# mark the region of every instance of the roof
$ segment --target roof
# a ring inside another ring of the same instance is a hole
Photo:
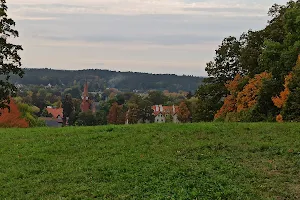
[[[161,113],[162,114],[164,115],[169,114],[175,115],[178,112],[179,106],[166,106],[158,105],[154,105],[153,107],[152,105],[153,112],[154,110],[153,114],[156,116]]]
[[[46,108],[48,113],[52,115],[52,117],[57,119],[59,115],[62,119],[63,117],[63,108],[52,108],[48,107]]]
[[[46,126],[51,127],[61,127],[61,123],[57,120],[52,118],[42,117],[43,118],[39,118],[44,121],[45,121]]]

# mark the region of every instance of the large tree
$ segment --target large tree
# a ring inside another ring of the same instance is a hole
[[[8,105],[10,100],[9,97],[15,94],[17,88],[10,81],[10,75],[14,74],[22,77],[24,73],[21,67],[21,58],[18,53],[21,50],[23,50],[21,45],[17,45],[10,43],[10,38],[15,38],[19,36],[18,31],[14,30],[15,23],[12,19],[8,17],[7,12],[6,0],[0,0],[1,5],[0,6],[0,64],[0,108],[10,107]]]
[[[241,45],[240,41],[238,40],[234,37],[231,36],[226,38],[222,41],[222,43],[216,51],[216,56],[214,57],[214,61],[207,63],[206,72],[208,73],[209,77],[213,77],[212,81],[213,80],[216,83],[226,83],[226,81],[234,80],[232,79],[238,74],[244,74],[244,71],[245,72],[240,63]]]

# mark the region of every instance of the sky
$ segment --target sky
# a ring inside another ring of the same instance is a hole
[[[184,75],[206,76],[205,67],[207,62],[213,59],[215,51],[224,37],[231,36],[238,37],[249,29],[258,30],[265,27],[269,18],[267,14],[268,10],[274,3],[285,4],[288,0],[63,0],[8,0],[8,15],[16,21],[16,28],[21,36],[13,42],[23,45],[24,50],[21,54],[23,67],[30,68],[77,69],[106,69],[118,71],[127,71]]]

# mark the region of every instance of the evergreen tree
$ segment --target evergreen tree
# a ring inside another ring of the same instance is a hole
[[[67,122],[67,118],[70,118],[74,110],[74,106],[73,104],[72,97],[68,95],[66,95],[66,96],[63,102],[62,101],[63,115],[63,126],[65,126]],[[68,124],[71,125],[73,124]]]

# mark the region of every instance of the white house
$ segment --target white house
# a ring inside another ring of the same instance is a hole
[[[170,106],[154,105],[156,106],[152,106],[153,112],[154,117],[155,115],[154,122],[155,123],[165,123],[167,122],[180,123],[179,119],[178,121],[178,106]],[[128,113],[131,111],[127,111],[126,115],[126,119],[125,124],[129,124],[128,115]],[[140,119],[138,123],[142,123],[142,119],[141,121]],[[150,121],[148,121],[145,123],[150,123]]]
[[[164,123],[168,122],[179,123],[177,112],[178,112],[178,106],[168,106],[156,105],[151,108],[154,110],[154,114],[155,118],[154,122],[157,123]]]

